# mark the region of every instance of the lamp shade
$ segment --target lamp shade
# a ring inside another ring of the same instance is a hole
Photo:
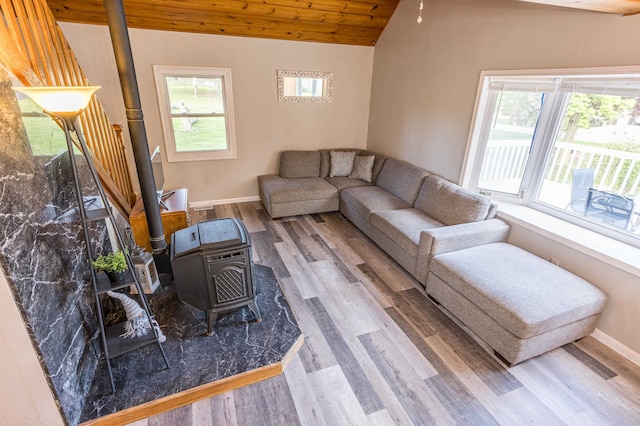
[[[101,86],[58,86],[56,87],[13,87],[13,89],[28,96],[37,104],[44,109],[56,113],[64,113],[79,112],[87,107],[94,92],[98,90]]]

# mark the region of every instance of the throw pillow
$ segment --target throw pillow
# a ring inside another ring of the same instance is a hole
[[[362,180],[366,182],[372,182],[372,170],[375,158],[375,155],[370,156],[356,156],[354,161],[352,173],[348,176],[350,178]]]
[[[346,177],[350,174],[353,168],[356,151],[331,151],[330,155],[331,159],[330,164],[330,177],[342,176]]]

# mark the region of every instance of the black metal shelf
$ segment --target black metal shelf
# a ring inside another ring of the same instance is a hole
[[[149,330],[145,336],[129,338],[119,336],[125,333],[125,322],[105,328],[102,295],[111,290],[117,290],[132,286],[137,289],[138,294],[132,298],[142,309],[147,320],[152,323],[153,316],[141,284],[136,275],[134,266],[115,219],[91,157],[85,154],[89,152],[81,133],[77,132],[73,121],[60,116],[60,120],[65,124],[67,147],[74,176],[76,193],[78,200],[78,209],[81,217],[86,250],[89,260],[95,259],[95,255],[90,234],[89,223],[98,220],[110,220],[111,228],[115,235],[115,245],[112,249],[124,252],[127,267],[123,280],[112,284],[105,273],[99,273],[94,270],[91,274],[91,279],[96,301],[96,307],[101,339],[112,389],[115,393],[115,384],[110,359],[151,343],[157,343],[168,369],[170,367],[160,336],[154,329]],[[76,131],[80,145],[99,195],[84,196],[74,152],[73,143],[69,133],[71,130]]]
[[[133,277],[131,272],[127,270],[124,272],[124,276],[123,280],[116,282],[111,282],[106,273],[96,273],[97,279],[96,288],[97,294],[104,294],[109,291],[113,291],[129,287],[135,285],[135,281]]]
[[[108,354],[108,358],[111,359],[147,345],[157,342],[153,330],[149,330],[146,335],[139,337],[121,337],[121,335],[125,333],[125,323],[123,322],[106,328],[105,332]]]

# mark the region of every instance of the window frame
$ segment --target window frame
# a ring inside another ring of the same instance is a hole
[[[231,74],[231,68],[157,65],[153,65],[153,68],[161,120],[165,150],[168,162],[181,162],[237,159],[237,150]],[[171,105],[166,82],[166,77],[179,77],[220,78],[222,82],[222,92],[225,113],[202,114],[198,113],[190,114],[196,117],[224,117],[226,130],[227,148],[223,150],[178,151],[176,148],[175,131],[172,120],[174,115],[171,111]]]
[[[566,88],[571,84],[579,86],[581,81],[591,84],[595,81],[614,80],[618,78],[627,78],[636,82],[640,81],[640,67],[635,66],[620,67],[565,69],[482,71],[480,77],[469,134],[461,177],[462,185],[472,190],[490,195],[492,199],[522,205],[634,246],[640,247],[640,238],[625,232],[599,225],[546,204],[538,200],[543,183],[546,166],[553,149],[567,105],[573,93]],[[495,106],[496,87],[490,87],[495,80],[504,80],[505,88],[515,90],[522,88],[526,89],[537,86],[542,89],[546,98],[540,113],[539,123],[518,194],[514,195],[492,191],[490,194],[477,186],[488,140],[487,135],[489,129],[486,124],[491,120]],[[633,95],[640,96],[640,91]],[[597,90],[608,89],[604,87]]]

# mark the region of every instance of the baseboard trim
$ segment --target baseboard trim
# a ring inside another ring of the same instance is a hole
[[[636,365],[640,366],[640,354],[634,351],[602,331],[597,329],[590,335],[597,340],[617,353]]]
[[[195,210],[202,210],[209,209],[216,205],[228,204],[237,203],[258,201],[260,200],[259,196],[251,196],[249,197],[245,197],[228,199],[214,200],[197,201],[193,202],[188,202],[189,206]]]

